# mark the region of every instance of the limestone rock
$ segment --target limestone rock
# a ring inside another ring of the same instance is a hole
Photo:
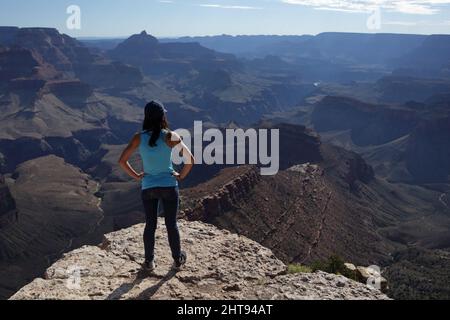
[[[356,270],[356,266],[354,264],[350,263],[346,263],[344,264],[347,269],[352,272],[355,272]]]
[[[359,266],[356,269],[356,274],[358,279],[361,283],[365,283],[371,286],[373,286],[380,289],[382,292],[386,292],[388,289],[388,284],[387,280],[383,277],[382,276],[380,271],[378,267],[372,266],[367,267]]]
[[[139,225],[106,235],[103,243],[100,247],[86,246],[66,254],[46,271],[44,279],[36,279],[16,293],[11,299],[17,300],[28,299],[114,299],[258,299],[389,299],[380,291],[337,275],[332,275],[322,272],[307,274],[286,274],[286,266],[273,255],[272,251],[246,238],[201,222],[179,221],[183,248],[188,253],[188,261],[185,267],[177,273],[171,270],[172,261],[163,220],[159,220],[159,225],[156,237],[156,272],[147,275],[139,269],[144,257],[142,237],[144,225]]]

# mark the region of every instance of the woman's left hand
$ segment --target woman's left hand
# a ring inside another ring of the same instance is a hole
[[[175,171],[174,170],[172,174],[177,180],[178,181],[182,181],[184,178],[179,174],[181,173],[179,173]]]

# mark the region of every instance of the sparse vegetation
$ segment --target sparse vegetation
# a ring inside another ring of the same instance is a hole
[[[345,265],[345,261],[340,257],[335,255],[324,261],[320,261],[314,262],[311,266],[312,272],[318,271],[318,270],[339,275],[342,275],[348,278],[353,280],[357,280],[356,274],[353,272],[347,269]]]
[[[309,267],[304,265],[298,264],[291,264],[289,265],[288,266],[288,272],[289,274],[304,273],[311,273],[312,271],[313,270]]]
[[[446,300],[450,299],[450,290],[448,285],[450,282],[450,255],[448,251],[444,250],[431,250],[416,248],[411,248],[395,253],[393,257],[394,261],[387,269],[385,275],[390,285],[389,296],[397,300],[427,300],[431,299],[440,300]]]

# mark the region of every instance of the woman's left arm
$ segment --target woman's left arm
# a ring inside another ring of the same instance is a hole
[[[179,135],[175,132],[171,132],[167,137],[166,141],[169,147],[173,148],[177,147],[181,149],[180,150],[184,159],[184,165],[180,173],[174,171],[174,176],[180,181],[185,179],[192,169],[195,163],[195,159],[188,147],[185,144]]]
[[[119,164],[122,169],[129,175],[133,178],[137,180],[141,180],[143,178],[144,174],[145,173],[140,173],[138,174],[130,164],[129,159],[135,150],[139,147],[140,141],[140,134],[136,134],[132,139],[128,145],[124,150],[119,160]]]

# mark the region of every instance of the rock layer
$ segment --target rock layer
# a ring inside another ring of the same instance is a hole
[[[0,173],[0,228],[5,227],[14,221],[16,214],[16,204],[14,199],[12,196],[8,187],[5,183],[4,177]]]
[[[237,203],[244,198],[261,178],[257,167],[244,166],[239,168],[229,169],[231,170],[237,171],[235,176],[234,174],[229,181],[223,181],[223,186],[214,192],[206,186],[204,189],[209,191],[206,195],[198,197],[204,193],[200,190],[195,190],[196,195],[191,194],[190,190],[183,194],[185,199],[188,201],[182,214],[187,220],[193,220],[210,221],[215,217],[223,213],[236,207]],[[193,201],[189,201],[188,199],[194,199]]]

